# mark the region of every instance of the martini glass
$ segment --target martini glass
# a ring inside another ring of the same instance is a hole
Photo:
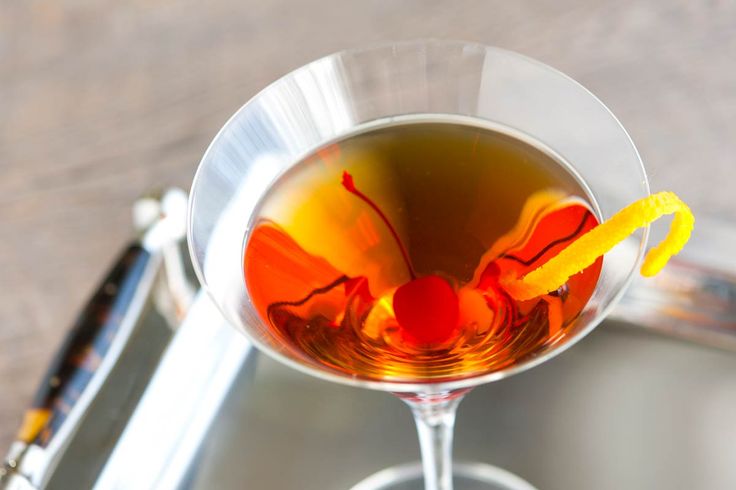
[[[594,95],[566,75],[532,59],[501,49],[457,41],[422,40],[382,45],[333,54],[295,70],[261,91],[232,116],[214,139],[200,163],[191,191],[188,239],[197,276],[229,322],[250,338],[259,349],[289,366],[325,380],[395,393],[410,406],[416,421],[422,456],[422,465],[405,465],[383,471],[357,484],[355,490],[404,489],[448,490],[453,489],[452,436],[456,410],[465,393],[475,386],[508,377],[542,363],[570,347],[597,326],[620,297],[635,271],[646,244],[646,231],[630,236],[631,243],[619,245],[606,255],[595,291],[563,339],[540,347],[538,351],[501,370],[444,382],[423,382],[419,380],[363,379],[330,369],[296,355],[262,322],[249,297],[242,269],[243,243],[258,204],[276,178],[327,142],[366,128],[414,116],[462,118],[466,122],[505,128],[510,132],[525,135],[553,151],[573,169],[587,188],[600,219],[606,219],[628,203],[649,195],[648,181],[636,148],[620,123]],[[487,464],[456,464],[457,488],[527,489],[532,487],[520,478]]]

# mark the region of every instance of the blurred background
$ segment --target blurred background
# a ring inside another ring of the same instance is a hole
[[[323,0],[214,0],[207,3],[175,0],[113,2],[104,0],[16,1],[0,2],[0,389],[0,447],[7,446],[43,371],[76,313],[131,231],[130,208],[136,197],[153,186],[177,185],[188,189],[197,163],[213,136],[235,110],[266,84],[300,65],[331,52],[378,41],[430,37],[470,40],[514,50],[538,59],[571,75],[598,95],[622,121],[641,152],[655,190],[671,189],[692,205],[696,214],[708,214],[736,222],[734,139],[736,132],[736,1],[635,1],[543,0],[525,1]]]

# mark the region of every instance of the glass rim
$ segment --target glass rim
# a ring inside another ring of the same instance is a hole
[[[305,374],[324,380],[350,386],[397,393],[439,393],[471,388],[483,384],[503,379],[530,369],[561,354],[584,338],[601,323],[618,303],[633,279],[643,259],[649,233],[649,224],[643,230],[635,261],[609,302],[597,313],[595,317],[570,336],[569,340],[542,353],[500,370],[463,378],[436,381],[429,379],[423,382],[392,380],[365,379],[327,370],[312,364],[300,362],[278,351],[255,337],[242,332],[260,351],[287,366]],[[651,195],[649,181],[640,154],[628,132],[617,117],[597,96],[575,79],[550,65],[515,51],[471,41],[449,40],[434,38],[420,38],[411,40],[375,42],[364,46],[337,51],[311,61],[292,70],[277,78],[258,91],[231,115],[218,131],[206,149],[195,172],[190,189],[187,213],[187,238],[190,257],[195,274],[201,285],[222,315],[229,322],[228,315],[219,302],[208,284],[193,246],[193,211],[197,197],[196,188],[203,171],[203,165],[225,134],[239,117],[259,98],[279,84],[327,60],[395,47],[439,45],[448,46],[471,47],[486,51],[498,52],[523,60],[563,78],[580,89],[605,110],[628,141],[636,157],[636,164],[641,175],[645,195]],[[358,123],[348,133],[371,124],[375,120]],[[480,116],[466,116],[467,118],[482,121],[490,121]],[[431,116],[440,114],[427,114],[411,113],[417,116]],[[305,150],[306,154],[317,148]]]

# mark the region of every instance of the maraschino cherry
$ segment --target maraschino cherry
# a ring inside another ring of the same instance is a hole
[[[459,304],[457,295],[450,283],[438,275],[429,275],[417,278],[410,261],[408,254],[395,229],[383,212],[372,200],[356,188],[353,177],[346,170],[342,176],[342,186],[368,204],[379,216],[385,224],[396,242],[408,269],[411,279],[396,290],[393,297],[393,307],[396,320],[401,328],[403,336],[407,341],[418,344],[438,344],[452,337],[458,326]]]

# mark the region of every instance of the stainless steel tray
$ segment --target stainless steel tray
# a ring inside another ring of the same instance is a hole
[[[456,459],[489,462],[517,473],[541,489],[736,489],[736,425],[732,419],[736,404],[736,354],[688,343],[609,321],[572,349],[544,365],[508,379],[477,388],[463,402],[459,410],[455,446]],[[242,372],[215,420],[191,469],[187,489],[288,489],[315,490],[346,489],[369,474],[388,466],[418,459],[418,446],[409,409],[389,394],[335,385],[303,375],[260,355],[254,379]]]

